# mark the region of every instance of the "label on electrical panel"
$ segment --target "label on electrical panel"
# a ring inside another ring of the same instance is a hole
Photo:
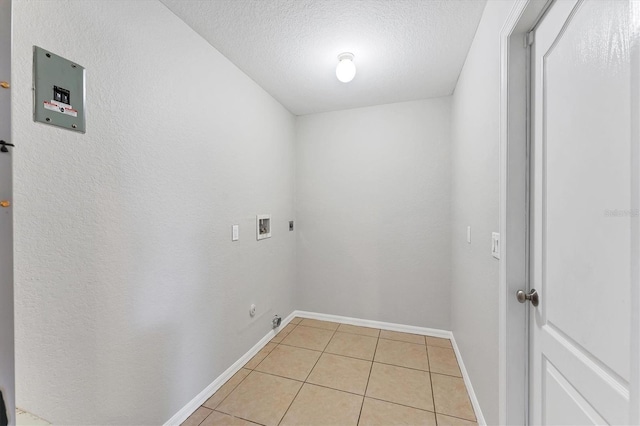
[[[72,108],[72,106],[67,104],[52,100],[50,101],[44,101],[44,108],[48,110],[55,111],[70,116],[77,117],[78,111]]]

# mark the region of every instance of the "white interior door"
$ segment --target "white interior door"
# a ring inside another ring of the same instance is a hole
[[[11,148],[7,148],[7,152],[0,152],[0,387],[6,410],[6,416],[0,415],[0,426],[4,423],[15,424],[14,375],[14,327],[13,304],[13,258],[12,207],[5,202],[12,202],[12,173]],[[11,61],[11,0],[0,0],[0,82],[10,83]],[[0,139],[11,143],[10,112],[10,88],[5,84],[0,89]]]
[[[539,306],[531,308],[530,383],[530,423],[535,424],[628,424],[630,420],[629,392],[631,353],[631,222],[637,213],[631,210],[629,2],[622,0],[561,0],[554,2],[536,30],[533,51],[533,82],[534,98],[532,206],[532,285],[539,293]]]

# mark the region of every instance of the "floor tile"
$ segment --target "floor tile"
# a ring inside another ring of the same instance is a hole
[[[213,411],[199,426],[251,426],[258,424],[251,422],[216,411]]]
[[[369,425],[374,426],[415,425],[436,425],[436,418],[433,412],[426,411],[395,404],[389,402],[377,400],[369,398],[365,398],[360,417],[359,424],[363,426]]]
[[[425,371],[429,371],[429,360],[427,354],[427,349],[425,345],[392,340],[380,339],[377,346],[374,360],[378,362],[411,368],[419,369]]]
[[[439,413],[474,421],[476,418],[467,393],[463,379],[439,374],[431,374],[436,412]]]
[[[204,406],[211,409],[215,409],[242,381],[248,376],[251,371],[244,368],[240,370],[233,376],[222,386],[216,391],[214,395],[207,400],[203,405]]]
[[[363,335],[373,337],[378,337],[381,331],[378,329],[366,327],[356,326],[344,324],[340,324],[337,331],[347,333]]]
[[[296,328],[296,324],[288,324],[288,325],[278,332],[276,336],[272,338],[270,342],[274,343],[278,343],[282,342],[282,340]]]
[[[359,423],[363,425],[436,425],[468,426],[476,424],[476,418],[456,359],[451,340],[447,339],[295,317],[240,370],[182,424],[188,426],[304,424],[339,425]]]
[[[448,348],[433,346],[428,346],[428,351],[430,367],[431,372],[449,375],[453,376],[462,377],[461,374],[454,351]]]
[[[422,371],[378,363],[374,362],[367,389],[366,396],[430,411],[435,411],[433,401],[429,373]]]
[[[283,339],[282,344],[300,347],[309,349],[322,351],[324,349],[334,333],[333,331],[317,328],[299,325],[292,332]]]
[[[300,326],[301,325],[318,328],[335,331],[338,327],[340,324],[338,323],[326,321],[317,320],[313,319],[304,319],[300,322]]]
[[[213,410],[201,406],[184,421],[180,426],[197,426],[211,414]]]
[[[454,417],[448,416],[441,414],[436,414],[437,420],[439,426],[473,426],[478,423],[470,421]]]
[[[305,380],[320,357],[321,352],[291,346],[279,345],[254,369],[258,371],[301,381]]]
[[[278,424],[282,418],[301,387],[303,383],[296,381],[254,371],[218,406],[217,411],[268,426]]]
[[[244,368],[249,369],[255,369],[260,362],[277,346],[277,344],[269,342],[248,362],[244,366]]]
[[[384,330],[382,330],[379,337],[385,339],[400,341],[419,344],[425,344],[425,337],[421,335],[399,332]]]
[[[325,353],[320,358],[307,379],[307,382],[335,389],[364,395],[368,380],[372,362]]]
[[[331,389],[308,384],[304,384],[284,418],[280,425],[357,425],[363,399],[364,397]]]
[[[426,342],[428,346],[435,346],[448,348],[452,348],[452,344],[450,340],[445,338],[440,338],[428,336],[426,336]]]
[[[347,333],[336,332],[324,351],[329,353],[369,360],[373,360],[374,355],[378,339],[374,337],[365,336]]]

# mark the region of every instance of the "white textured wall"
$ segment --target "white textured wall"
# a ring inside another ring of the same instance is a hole
[[[12,213],[11,208],[0,208],[0,390],[10,425],[15,425],[15,397],[14,350],[14,299],[13,272]],[[10,81],[11,64],[9,59],[11,55],[11,0],[0,0],[0,81]],[[0,200],[12,200],[12,161],[13,149],[9,147],[10,153],[0,153]],[[0,139],[12,143],[11,132],[11,94],[10,90],[0,89]]]
[[[296,185],[298,293],[299,308],[312,311],[435,328],[449,329],[450,291],[450,97],[393,104],[303,116],[297,121]]]
[[[19,1],[14,2],[13,117],[15,152],[15,224],[17,405],[58,424],[161,424],[178,411],[269,331],[272,313],[289,314],[294,307],[295,235],[288,232],[288,221],[293,215],[294,151],[294,117],[158,1]],[[87,134],[83,135],[32,122],[32,45],[39,45],[87,67]],[[258,243],[255,238],[255,213],[273,214],[273,238]],[[240,242],[231,243],[231,224],[240,223]],[[258,303],[258,317],[252,322],[247,312],[251,302]]]
[[[498,423],[498,281],[499,261],[491,256],[491,233],[499,231],[499,156],[500,32],[514,1],[492,0],[487,3],[473,43],[459,79],[452,101],[452,267],[451,310],[453,331],[488,425]],[[472,227],[472,244],[467,244],[466,233],[468,224]]]

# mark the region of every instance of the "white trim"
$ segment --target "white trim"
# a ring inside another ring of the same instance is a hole
[[[528,402],[527,385],[528,363],[527,336],[528,324],[527,309],[516,302],[514,294],[519,289],[527,290],[528,223],[527,177],[524,171],[528,170],[527,126],[528,116],[528,82],[526,76],[528,64],[528,44],[525,40],[549,3],[547,0],[518,0],[514,4],[500,32],[500,106],[499,125],[500,131],[499,156],[499,228],[502,243],[499,270],[499,306],[498,385],[499,407],[498,420],[500,424],[528,424]]]
[[[350,325],[376,328],[384,330],[410,333],[434,337],[447,338],[451,340],[453,349],[457,359],[466,388],[476,416],[478,425],[487,426],[478,400],[469,377],[456,341],[451,331],[369,320],[296,310],[283,320],[281,327],[287,326],[294,317],[336,322]],[[180,425],[208,399],[230,378],[276,335],[275,331],[271,331],[238,360],[164,424],[164,426]]]
[[[479,402],[476,395],[464,363],[456,341],[454,336],[452,334],[451,338],[452,344],[461,372],[464,381],[474,410],[476,415],[478,426],[486,426],[486,421],[481,410]]]
[[[466,368],[454,336],[452,331],[384,322],[360,319],[335,315],[316,313],[304,311],[294,311],[293,315],[298,317],[312,319],[337,322],[350,325],[378,328],[384,330],[402,332],[423,335],[433,337],[447,338],[451,340],[454,352],[456,356],[466,388],[476,416],[478,425],[482,426],[486,426],[486,422]]]
[[[631,186],[632,190],[631,207],[635,209],[640,208],[640,1],[630,0],[630,7],[631,37],[630,41],[631,77],[631,156],[632,162]],[[640,266],[638,260],[640,256],[640,219],[636,217],[631,220],[632,231],[631,278],[631,309],[632,313],[631,324],[631,359],[636,361],[631,363],[630,398],[630,424],[640,424],[640,361],[640,310]]]
[[[305,311],[294,311],[295,316],[303,318],[343,323],[349,325],[359,326],[382,329],[384,330],[402,332],[429,336],[433,337],[452,338],[453,336],[452,331],[405,325],[401,324],[384,322],[354,318],[328,314],[317,313]]]
[[[229,379],[237,372],[271,340],[276,334],[275,330],[271,330],[256,344],[218,377],[209,385],[167,421],[163,426],[170,426],[179,425],[183,422],[205,402]],[[295,312],[293,312],[282,321],[280,328],[284,328],[295,316]]]
[[[515,3],[500,33],[500,108],[499,125],[500,129],[499,158],[500,163],[499,174],[499,231],[502,236],[501,259],[499,266],[499,323],[498,384],[499,424],[506,424],[509,417],[509,401],[513,398],[508,385],[509,376],[508,371],[509,322],[507,318],[508,295],[507,264],[511,259],[508,252],[511,235],[507,232],[508,210],[508,187],[509,165],[508,149],[509,143],[509,95],[509,66],[512,59],[510,53],[510,45],[511,37],[521,16],[528,2],[521,1]],[[522,332],[527,325],[522,323]],[[527,397],[521,394],[523,400]]]
[[[50,422],[20,408],[16,406],[16,410],[15,423],[17,425],[44,426],[49,426],[53,424]]]

